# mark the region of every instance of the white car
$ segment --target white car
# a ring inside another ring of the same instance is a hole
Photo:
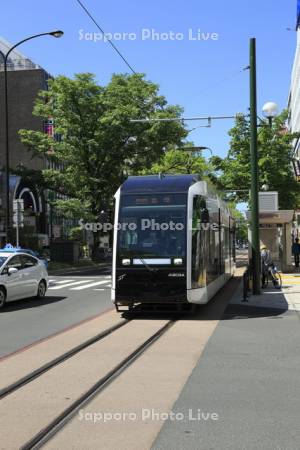
[[[49,281],[48,277],[48,273],[46,268],[44,262],[28,254],[17,252],[0,252],[0,309],[4,306],[6,302],[31,297],[43,298],[45,296],[48,286]]]

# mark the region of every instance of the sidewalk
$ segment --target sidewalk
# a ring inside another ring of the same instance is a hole
[[[270,286],[261,290],[261,295],[251,295],[247,298],[247,302],[242,301],[243,294],[242,293],[242,285],[231,300],[231,305],[239,305],[244,306],[246,305],[256,307],[280,309],[284,311],[288,310],[293,311],[300,311],[300,274],[281,274],[283,286],[282,285],[282,290],[277,290]]]
[[[74,273],[78,272],[82,273],[83,272],[87,272],[91,270],[99,268],[100,269],[107,268],[111,268],[111,262],[102,262],[104,263],[99,263],[91,265],[84,265],[80,266],[80,265],[75,266],[69,265],[71,266],[65,266],[61,268],[57,269],[48,269],[49,276],[50,275],[64,275],[71,272]]]
[[[216,449],[247,450],[257,449],[272,450],[276,449],[295,450],[299,448],[300,435],[299,426],[300,399],[299,392],[300,354],[300,324],[299,320],[300,300],[300,279],[292,275],[284,276],[284,286],[282,292],[271,288],[264,290],[262,296],[250,296],[247,303],[242,302],[242,287],[235,293],[222,318],[185,386],[172,409],[173,413],[184,413],[184,421],[167,420],[153,445],[153,449]],[[219,415],[217,420],[205,419],[207,413]],[[199,410],[205,415],[200,419],[195,419]]]

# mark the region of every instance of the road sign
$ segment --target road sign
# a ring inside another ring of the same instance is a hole
[[[14,224],[18,224],[20,225],[22,224],[24,220],[24,216],[22,212],[15,212],[13,215],[13,222]]]
[[[13,200],[13,213],[14,211],[13,218],[13,227],[16,228],[16,243],[18,247],[19,245],[19,228],[25,227],[24,226],[24,217],[23,213],[24,209],[24,201],[21,199],[15,199],[17,200]]]
[[[15,199],[17,200],[13,200],[13,211],[22,211],[23,213],[24,209],[24,200],[22,199]]]

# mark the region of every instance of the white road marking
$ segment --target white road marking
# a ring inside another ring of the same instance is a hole
[[[103,291],[106,289],[102,288],[96,288],[92,290],[96,291]]]
[[[69,289],[72,290],[81,290],[92,287],[99,285],[102,285],[107,283],[109,281],[97,281],[99,282],[94,282],[86,285],[73,288]]]
[[[90,282],[93,280],[80,280],[82,281],[72,282],[74,283],[61,284],[58,286],[55,285],[55,286],[49,288],[49,289],[54,290],[62,289],[67,287],[76,285],[81,284],[88,282]]]
[[[67,279],[65,280],[59,280],[61,281],[54,280],[50,280],[50,283],[60,284],[72,282],[76,281],[73,279]]]

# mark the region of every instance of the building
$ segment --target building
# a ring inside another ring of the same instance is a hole
[[[260,245],[264,244],[270,250],[272,261],[274,261],[279,268],[285,272],[293,270],[291,249],[292,243],[292,228],[293,224],[294,210],[278,210],[278,192],[270,191],[259,192],[259,216],[260,238]],[[249,210],[246,214],[248,220],[251,221],[251,213]],[[251,243],[251,233],[249,227],[249,240]],[[249,248],[249,256],[251,259],[251,245]]]
[[[8,99],[9,121],[10,178],[10,209],[12,217],[12,207],[14,199],[24,199],[24,225],[28,233],[38,239],[40,245],[49,245],[49,237],[62,237],[62,224],[63,218],[56,217],[51,210],[48,200],[49,192],[40,191],[29,179],[19,176],[17,170],[23,168],[37,171],[47,168],[49,164],[46,158],[34,155],[22,144],[18,133],[21,128],[44,132],[53,136],[53,124],[51,119],[46,122],[32,114],[35,100],[39,91],[47,89],[50,76],[45,70],[15,49],[10,55],[8,62]],[[0,146],[2,150],[0,156],[0,240],[1,245],[6,239],[5,220],[6,199],[5,190],[5,156],[4,111],[4,68],[3,59],[0,53]],[[10,44],[0,37],[0,50],[4,55],[11,48]]]
[[[289,114],[289,127],[292,132],[300,132],[300,23],[297,22],[297,27],[296,31],[297,39],[296,49],[292,72],[291,78],[291,82],[289,98],[288,104]],[[300,178],[300,139],[296,139],[294,142],[295,170],[295,175]],[[299,11],[299,21],[300,19],[300,9]]]
[[[289,117],[289,128],[291,132],[300,132],[300,0],[297,0],[297,10],[296,33],[296,48],[293,66],[292,70],[290,90],[288,103]],[[300,183],[300,138],[296,138],[293,144],[294,148],[294,153],[293,166],[296,178]],[[294,232],[295,236],[299,236],[300,232],[300,209],[295,211],[295,224],[293,232]]]

